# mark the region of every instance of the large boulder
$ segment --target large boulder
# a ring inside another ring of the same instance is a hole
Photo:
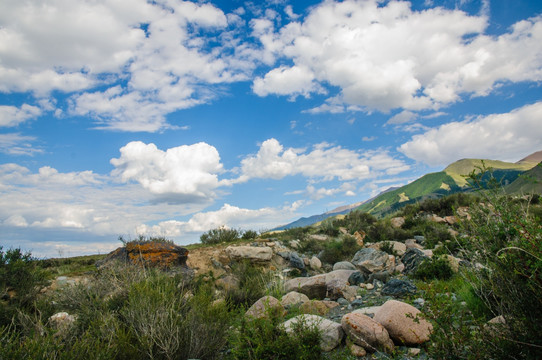
[[[282,297],[281,302],[281,304],[285,307],[300,305],[304,303],[305,302],[309,301],[309,298],[304,294],[294,291],[290,291]]]
[[[384,285],[381,291],[381,295],[387,295],[395,297],[400,297],[411,294],[415,294],[417,290],[416,286],[412,282],[405,280],[395,279],[391,279]]]
[[[171,242],[151,241],[130,241],[123,247],[118,248],[107,255],[106,258],[96,263],[97,266],[100,267],[116,261],[126,263],[142,265],[149,267],[156,267],[165,268],[180,267],[187,268],[186,263],[189,251],[185,248],[178,246]]]
[[[374,320],[384,326],[393,340],[397,343],[409,346],[421,344],[428,341],[433,328],[431,324],[420,316],[421,312],[413,306],[397,300],[389,300],[374,314]]]
[[[327,289],[326,281],[326,277],[325,273],[320,275],[309,277],[299,277],[289,280],[285,282],[284,287],[286,292],[295,291],[302,293],[312,299],[322,299],[326,297]]]
[[[289,258],[290,265],[293,269],[294,268],[301,270],[304,270],[305,268],[305,264],[303,259],[295,252],[291,252]]]
[[[299,315],[286,321],[283,325],[287,333],[291,334],[297,331],[298,327],[296,326],[309,327],[316,326],[320,331],[321,335],[320,342],[320,346],[323,351],[330,351],[337,347],[341,342],[344,336],[344,332],[340,324],[316,315],[308,315]]]
[[[389,267],[390,263],[388,254],[385,252],[371,248],[365,248],[358,251],[354,256],[351,262],[353,264],[360,270],[367,274],[380,271],[385,270]]]
[[[406,252],[407,248],[405,244],[405,243],[400,242],[396,241],[383,241],[375,243],[374,243],[367,246],[369,248],[375,248],[373,249],[381,250],[384,245],[387,245],[391,247],[393,251],[394,252],[399,256],[401,256]]]
[[[343,316],[341,322],[342,327],[348,337],[351,341],[367,350],[372,352],[378,349],[383,349],[389,352],[393,351],[394,345],[390,338],[387,330],[379,323],[364,314],[352,312]]]
[[[406,251],[401,260],[405,267],[403,271],[406,274],[413,274],[417,271],[418,267],[425,259],[429,259],[420,249],[411,248]]]
[[[231,260],[244,260],[246,259],[252,262],[265,262],[270,261],[273,255],[273,251],[270,247],[248,246],[228,246],[225,250],[227,254]]]
[[[277,299],[272,296],[264,296],[257,301],[249,308],[245,314],[246,317],[255,319],[262,318],[268,318],[270,314],[281,316],[285,314],[285,310],[281,303]]]

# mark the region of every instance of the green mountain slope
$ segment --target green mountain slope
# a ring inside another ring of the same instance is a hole
[[[491,168],[496,170],[512,170],[516,172],[522,172],[530,169],[537,164],[536,163],[528,162],[511,163],[495,160],[468,159],[462,159],[451,164],[443,170],[444,172],[454,179],[456,184],[461,187],[466,186],[467,182],[463,175],[467,175],[478,168],[482,166],[482,162],[487,168]],[[505,172],[499,171],[500,174],[505,174]],[[500,179],[496,174],[494,175]]]
[[[525,172],[509,185],[505,189],[507,193],[512,194],[518,194],[535,193],[542,194],[542,162],[533,168]]]
[[[451,194],[461,190],[452,177],[444,172],[439,172],[425,175],[411,183],[377,197],[371,201],[364,204],[358,207],[359,210],[377,215],[382,215],[394,211],[407,204],[418,201],[425,197],[436,197]]]

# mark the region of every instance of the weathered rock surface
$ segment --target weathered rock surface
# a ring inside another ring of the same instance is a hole
[[[403,272],[406,274],[414,274],[421,263],[426,259],[428,259],[421,250],[412,248],[407,250],[405,254],[402,258],[402,262],[405,267]]]
[[[277,299],[272,296],[264,296],[254,303],[247,311],[244,315],[250,318],[267,318],[270,313],[275,314],[281,317],[285,312],[285,310],[281,303]]]
[[[390,338],[387,330],[379,323],[367,316],[362,314],[353,312],[343,316],[341,322],[342,327],[349,339],[356,344],[371,352],[381,349],[391,352],[394,348],[394,344]]]
[[[270,247],[256,246],[228,246],[225,250],[230,259],[235,260],[242,260],[246,259],[255,262],[265,262],[270,261],[273,255],[273,251]]]
[[[49,324],[54,328],[60,331],[66,331],[75,323],[76,317],[73,315],[71,315],[66,312],[58,312],[60,313],[56,313],[49,318]]]
[[[390,220],[392,226],[396,228],[401,228],[404,224],[405,222],[405,218],[403,217],[395,217]]]
[[[322,299],[326,297],[327,288],[326,283],[326,277],[325,273],[320,275],[309,277],[299,277],[286,281],[284,285],[286,292],[295,291],[302,293],[309,297],[311,299],[317,298],[318,299]]]
[[[401,297],[410,294],[415,294],[417,290],[416,286],[411,282],[406,280],[394,279],[390,279],[384,286],[381,291],[381,295],[387,295],[397,297]]]
[[[363,273],[359,271],[355,271],[350,275],[348,279],[348,283],[351,285],[358,285],[366,282],[367,279]]]
[[[166,242],[142,241],[133,241],[126,243],[125,247],[120,247],[108,254],[106,258],[95,264],[100,267],[112,262],[117,261],[154,267],[168,268],[175,267],[187,267],[186,263],[188,255],[188,250],[172,243]]]
[[[320,346],[323,351],[330,351],[337,347],[341,342],[344,336],[344,332],[341,325],[332,321],[316,315],[299,315],[285,322],[284,327],[287,333],[292,333],[296,331],[296,324],[304,326],[315,326],[321,331]]]
[[[305,314],[312,314],[324,316],[329,312],[330,308],[323,301],[317,300],[309,300],[309,301],[302,303],[300,307],[300,311]]]
[[[357,252],[354,256],[351,262],[353,264],[359,269],[365,273],[369,274],[375,272],[381,271],[387,269],[389,266],[389,258],[387,253],[375,249],[369,248],[364,248]]]
[[[392,247],[393,251],[399,256],[401,256],[406,252],[407,248],[405,244],[405,243],[400,242],[396,241],[382,241],[380,242],[374,243],[367,246],[369,248],[373,248],[377,250],[381,250],[384,245],[386,244]]]
[[[431,324],[420,316],[421,312],[413,306],[397,300],[389,300],[374,314],[374,320],[384,326],[393,340],[399,344],[412,345],[417,345],[428,341],[433,328]]]
[[[304,294],[294,291],[290,291],[282,297],[281,302],[281,304],[285,307],[299,305],[303,304],[305,302],[309,301],[309,298]]]
[[[319,270],[322,266],[320,259],[314,256],[309,260],[309,265],[311,269],[315,270]]]
[[[340,261],[342,262],[338,262],[333,265],[333,270],[357,270],[355,266],[351,263],[347,261]]]

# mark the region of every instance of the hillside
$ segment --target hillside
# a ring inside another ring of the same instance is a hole
[[[507,193],[512,194],[516,194],[535,193],[542,194],[542,163],[529,170],[525,172],[509,185],[505,188]]]
[[[463,187],[467,185],[467,181],[463,175],[467,175],[478,168],[482,167],[482,163],[488,168],[503,170],[513,170],[517,172],[521,172],[529,170],[537,164],[527,161],[521,161],[517,163],[510,163],[498,160],[478,159],[461,159],[461,160],[454,162],[444,169],[444,172],[454,179],[455,182],[458,186]],[[527,159],[533,155],[531,155],[524,159]]]
[[[427,197],[438,197],[456,192],[461,190],[452,177],[443,172],[439,172],[425,175],[411,183],[381,195],[357,208],[360,210],[375,215],[382,215],[394,211],[403,206],[409,203],[415,202]]]

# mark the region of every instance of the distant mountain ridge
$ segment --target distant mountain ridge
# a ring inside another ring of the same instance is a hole
[[[339,207],[325,213],[308,217],[303,217],[291,223],[278,227],[272,230],[281,230],[312,225],[322,221],[330,217],[348,213],[355,209],[370,213],[376,216],[382,216],[395,211],[409,203],[414,203],[427,198],[436,198],[456,193],[470,190],[466,177],[471,172],[482,167],[491,168],[495,177],[501,181],[507,193],[511,194],[533,192],[542,194],[542,151],[538,151],[514,163],[487,159],[461,159],[447,166],[443,171],[427,174],[408,184],[398,188],[390,188],[374,197],[365,201]]]

